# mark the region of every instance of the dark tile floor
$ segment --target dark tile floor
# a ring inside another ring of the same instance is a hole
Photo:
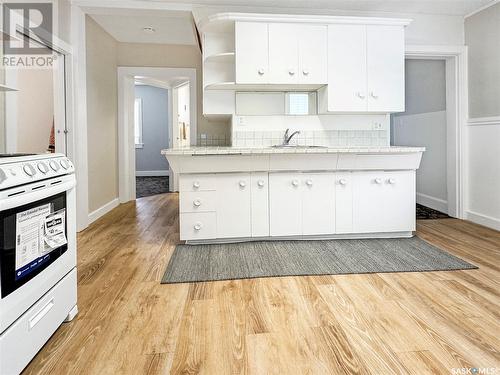
[[[419,220],[436,219],[447,218],[451,218],[446,214],[428,207],[417,204],[416,211],[416,218]]]
[[[169,180],[168,176],[149,177],[144,177],[136,177],[136,198],[140,198],[164,193],[168,193]]]

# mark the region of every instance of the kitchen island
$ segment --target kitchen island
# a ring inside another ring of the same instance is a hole
[[[418,168],[425,148],[419,147],[367,147],[345,148],[321,147],[275,147],[249,148],[223,147],[195,147],[176,149],[167,149],[162,151],[175,174],[179,176],[180,238],[190,243],[228,242],[279,239],[383,238],[394,237],[411,237],[415,228],[415,172]]]

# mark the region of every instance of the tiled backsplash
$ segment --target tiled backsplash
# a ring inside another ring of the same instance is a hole
[[[386,130],[312,130],[310,131],[301,131],[301,133],[293,137],[290,143],[294,145],[311,145],[335,147],[350,146],[388,146],[389,142],[388,135]],[[284,131],[233,131],[232,136],[232,146],[239,147],[267,147],[283,143]]]
[[[216,135],[204,134],[202,135],[198,134],[197,139],[197,145],[200,146],[226,146],[230,145],[226,137],[222,135]]]

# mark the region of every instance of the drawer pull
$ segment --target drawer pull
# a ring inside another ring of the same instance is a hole
[[[202,228],[202,223],[196,223],[193,228],[195,229],[193,230],[200,231]]]
[[[381,184],[382,183],[382,179],[380,178],[375,178],[375,180],[374,180],[376,184]]]
[[[201,205],[201,201],[200,199],[196,199],[193,201],[193,205],[197,207],[199,207]]]
[[[259,180],[257,183],[257,184],[259,187],[263,187],[264,185],[264,180]]]
[[[44,316],[48,314],[50,310],[54,307],[54,299],[51,299],[36,315],[29,319],[29,330],[33,329],[43,318]]]
[[[306,180],[306,185],[311,186],[313,185],[313,181],[311,179],[307,179],[309,180]]]
[[[291,182],[294,187],[297,187],[299,185],[299,181],[297,180],[292,180],[292,182]]]
[[[395,184],[396,182],[397,181],[393,178],[389,178],[388,181],[389,184]]]
[[[196,188],[196,189],[200,187],[200,183],[198,181],[194,181],[196,182],[193,182],[193,187]]]
[[[345,179],[340,179],[339,182],[340,185],[346,185],[347,184],[347,180]]]
[[[244,181],[240,181],[239,184],[240,187],[243,188],[246,186],[246,182]]]

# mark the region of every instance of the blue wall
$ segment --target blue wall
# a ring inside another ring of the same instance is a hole
[[[161,150],[167,148],[169,143],[168,134],[168,90],[144,85],[135,85],[135,98],[142,98],[143,126],[143,148],[136,148],[136,171],[147,171],[168,170],[169,168],[166,158],[160,154]]]

